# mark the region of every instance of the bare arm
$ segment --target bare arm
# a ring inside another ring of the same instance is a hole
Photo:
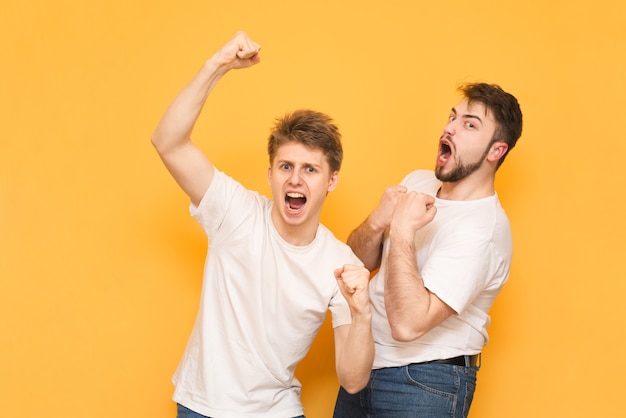
[[[399,341],[410,341],[419,337],[456,312],[425,287],[419,272],[415,256],[414,237],[416,231],[433,220],[436,212],[434,197],[420,193],[410,192],[400,198],[394,211],[390,229],[390,236],[389,253],[386,266],[385,281],[385,306],[392,332],[393,338]]]
[[[260,47],[248,38],[244,32],[239,32],[207,61],[198,73],[178,95],[170,105],[163,116],[152,136],[151,140],[166,167],[180,186],[191,199],[192,203],[198,204],[213,179],[214,171],[213,165],[191,141],[191,133],[209,94],[217,83],[229,70],[249,67],[259,62],[260,58],[258,54]]]
[[[344,267],[335,271],[339,287],[349,304],[352,318],[352,324],[337,327],[334,332],[336,364],[336,368],[339,381],[343,388],[350,393],[355,393],[362,389],[368,383],[374,356],[374,344],[371,325],[371,315],[368,286],[369,280],[369,271],[363,267],[351,265],[345,265]]]
[[[353,230],[349,236],[347,242],[354,252],[363,262],[366,268],[372,271],[380,267],[382,252],[382,248],[384,233],[390,224],[394,207],[400,195],[406,193],[406,187],[402,186],[389,186],[385,191],[378,205],[363,223]]]

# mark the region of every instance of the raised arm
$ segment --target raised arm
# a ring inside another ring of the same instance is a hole
[[[390,224],[394,208],[399,196],[406,193],[406,187],[398,185],[387,187],[377,206],[362,224],[352,231],[347,240],[347,244],[351,247],[353,251],[363,262],[366,268],[371,271],[376,269],[380,266],[382,254],[382,248],[384,233]]]
[[[336,327],[334,333],[335,345],[336,367],[338,379],[342,387],[350,393],[355,393],[362,389],[368,383],[374,356],[374,343],[372,334],[371,315],[369,296],[369,271],[363,267],[354,265],[347,265],[335,271],[339,288],[349,304],[352,318],[352,324]]]
[[[152,142],[169,172],[195,205],[198,205],[202,197],[213,179],[214,171],[213,165],[191,141],[191,133],[209,94],[220,79],[230,70],[250,67],[260,61],[259,51],[261,47],[251,40],[245,32],[239,32],[205,63],[199,72],[179,94],[170,105],[163,116],[152,136]]]
[[[432,221],[436,213],[433,197],[422,193],[409,192],[399,199],[395,208],[390,226],[389,239],[389,252],[386,263],[384,300],[389,323],[391,328],[393,339],[400,341],[410,341],[419,337],[456,312],[426,288],[417,266],[414,244],[415,232]]]

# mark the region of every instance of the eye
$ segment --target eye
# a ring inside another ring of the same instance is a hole
[[[448,122],[451,122],[455,120],[456,118],[456,116],[452,114],[453,115],[450,115],[448,120],[450,121]]]
[[[466,122],[466,126],[469,128],[473,128],[476,126],[471,122]]]
[[[283,170],[289,170],[291,168],[290,164],[286,163],[284,163],[280,165],[280,168]]]
[[[305,168],[305,169],[307,173],[315,173],[316,171],[314,167],[309,167],[311,166]]]

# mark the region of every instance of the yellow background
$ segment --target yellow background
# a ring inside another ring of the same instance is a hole
[[[455,88],[464,81],[496,82],[519,98],[525,117],[523,136],[498,173],[497,188],[513,227],[515,250],[511,278],[492,311],[491,341],[485,350],[471,417],[612,417],[621,414],[625,363],[624,183],[626,68],[626,3],[619,1],[374,1],[146,1],[4,1],[0,7],[0,324],[0,417],[174,417],[171,376],[181,356],[196,313],[206,242],[201,230],[188,214],[188,200],[165,171],[148,139],[166,106],[209,56],[241,28],[263,46],[261,65],[228,75],[215,89],[197,126],[194,138],[219,167],[251,188],[267,193],[265,140],[273,118],[295,108],[310,107],[332,114],[344,134],[345,159],[339,187],[329,198],[322,219],[342,240],[372,210],[384,188],[415,168],[434,168],[437,140],[450,109],[459,99]],[[329,418],[337,388],[332,361],[332,335],[327,323],[298,374],[304,383],[303,398],[308,418]]]

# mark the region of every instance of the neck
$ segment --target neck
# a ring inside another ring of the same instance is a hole
[[[315,222],[310,220],[306,223],[302,224],[289,224],[283,220],[281,216],[274,210],[272,210],[271,217],[272,222],[279,235],[288,243],[295,246],[304,246],[310,244],[315,238],[319,224],[319,219]]]
[[[437,197],[443,199],[447,200],[464,201],[475,200],[495,195],[494,176],[483,178],[469,176],[457,182],[443,182],[437,193]]]

